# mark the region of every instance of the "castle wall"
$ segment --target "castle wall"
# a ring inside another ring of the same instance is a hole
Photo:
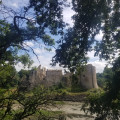
[[[38,85],[44,84],[43,81],[46,75],[46,69],[45,68],[41,68],[41,66],[39,66],[36,71],[35,69],[29,76],[30,87],[32,87],[32,88]]]
[[[96,75],[96,69],[93,65],[92,67],[93,79],[93,88],[98,88]]]
[[[62,78],[61,82],[63,86],[68,87],[72,86],[71,85],[72,78],[72,74],[71,73],[67,73],[63,75]]]
[[[62,70],[47,70],[46,73],[46,79],[45,77],[47,85],[48,86],[50,86],[59,84],[62,78]]]
[[[38,70],[35,70],[30,73],[28,82],[30,83],[29,87],[32,88],[39,85],[50,86],[57,85],[61,82],[64,86],[69,86],[70,88],[72,79],[71,76],[73,74],[69,73],[68,73],[64,75],[62,75],[62,70],[47,70],[47,72],[45,68],[41,68],[41,66],[40,66],[36,69]],[[82,84],[83,88],[89,89],[94,88],[98,88],[96,77],[96,71],[95,67],[90,64],[88,64],[87,66],[86,64],[84,71],[82,72],[78,78],[79,78],[78,83],[81,87]]]
[[[96,77],[96,71],[95,67],[90,64],[86,65],[88,66],[85,66],[84,70],[80,75],[80,83],[84,88],[89,89],[94,88],[98,88]]]

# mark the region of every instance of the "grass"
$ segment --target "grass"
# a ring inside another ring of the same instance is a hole
[[[52,120],[57,119],[60,117],[58,116],[63,116],[64,115],[62,111],[51,111],[43,109],[41,110],[39,110],[32,116],[27,117],[29,118],[25,118],[25,120],[29,120],[30,119],[34,120],[38,119],[43,120],[41,119],[48,120]]]
[[[45,110],[41,110],[39,111],[35,114],[39,114],[37,115],[42,114],[48,117],[50,116],[53,117],[57,116],[63,113],[62,111],[53,111]]]
[[[64,105],[66,103],[63,101],[55,101],[55,104],[60,105]]]
[[[37,112],[33,115],[29,117],[32,118],[30,117],[38,119],[37,118],[43,119],[39,117],[52,118],[58,118],[60,116],[64,115],[62,111],[56,111],[42,110],[44,109],[40,110],[36,111]],[[73,96],[78,95],[84,95],[88,93],[87,91],[74,92],[70,89],[72,88],[61,88],[57,89],[51,90],[53,95],[64,95],[62,96],[67,95]],[[16,90],[15,88],[11,88],[11,89],[7,91],[8,90],[0,89],[0,93],[4,93],[4,95],[2,96],[7,97],[13,94]],[[55,101],[55,104],[62,105],[66,104],[65,103],[64,101]],[[25,92],[25,96],[28,97],[33,95],[33,94],[30,90],[29,92]],[[12,113],[13,115],[22,111],[19,109],[18,110],[12,111]],[[13,104],[19,104],[18,101],[14,100],[13,101],[12,100]],[[6,120],[10,120],[12,116],[8,116],[7,115]],[[2,111],[1,109],[0,113],[1,115],[4,114],[5,111]],[[30,120],[28,119],[26,118],[26,120]],[[34,120],[33,118],[32,120]]]
[[[48,120],[49,117],[49,120],[54,120],[55,118],[59,118],[59,116],[63,116],[64,115],[62,111],[52,111],[44,109],[39,109],[35,112],[36,113],[24,119],[25,120],[31,120],[29,119],[34,120],[41,119],[39,120],[45,119],[43,120]],[[17,114],[21,113],[22,111],[23,113],[23,109],[19,109],[17,110],[13,110],[11,111],[11,115],[5,115],[7,116],[3,119],[6,120],[12,120],[14,115]],[[4,115],[5,111],[5,109],[1,109],[0,112],[0,118]],[[57,100],[56,104],[64,104],[64,103],[60,101],[59,103]]]
[[[70,88],[60,88],[62,89],[58,89],[53,92],[53,94],[61,95],[65,96],[63,95],[80,95],[87,94],[89,92],[86,90],[87,91],[83,90],[80,89],[79,91],[76,87],[77,90],[74,90],[74,91]],[[76,92],[75,93],[75,91],[76,91]]]

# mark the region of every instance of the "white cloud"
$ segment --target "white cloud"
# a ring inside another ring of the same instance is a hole
[[[94,56],[95,52],[94,50],[90,52],[88,52],[87,56],[89,57],[89,61],[92,61],[99,60],[99,57],[98,56]]]
[[[24,67],[23,64],[19,63],[16,65],[15,66],[16,70],[19,71],[22,69],[28,70],[28,67]]]
[[[51,52],[55,54],[55,47],[54,49],[53,47]]]
[[[53,54],[46,53],[44,54],[45,53],[41,54],[41,52],[39,56],[38,54],[39,61],[37,59],[35,55],[32,56],[32,58],[34,61],[33,65],[31,66],[34,66],[39,67],[37,66],[42,65],[42,67],[45,67],[47,69],[60,69],[65,70],[63,68],[58,65],[56,66],[52,66],[50,65],[53,55]],[[96,73],[100,73],[103,72],[105,65],[106,67],[107,62],[103,60],[104,61],[100,61],[97,59],[98,60],[94,60],[94,56],[93,59],[92,57],[88,63],[89,64],[91,64],[96,67]],[[16,67],[17,71],[20,71],[18,70],[23,69],[23,66],[20,62]],[[91,56],[93,56],[93,52],[89,54],[91,54]],[[39,62],[40,61],[40,64]]]
[[[17,63],[19,64],[15,65],[16,70],[19,71],[22,69],[23,69],[23,65],[21,63]]]
[[[73,21],[71,17],[72,17],[74,13],[75,12],[70,9],[72,8],[65,8],[63,12],[63,19],[66,23],[70,24],[71,28],[73,25]]]
[[[42,48],[38,48],[38,46],[37,46],[32,42],[28,41],[24,43],[26,44],[34,49],[35,53],[39,55],[38,56],[40,61],[40,64],[38,61],[35,55],[32,55],[32,60],[33,58],[34,62],[33,66],[39,66],[41,64],[42,66],[47,68],[48,69],[63,69],[57,65],[58,66],[52,67],[50,66],[51,60],[55,53],[55,51],[53,48],[51,52],[48,52]],[[90,58],[90,59],[89,63],[95,66],[96,67],[96,71],[98,72],[102,72],[106,64],[106,62],[104,61],[99,61],[99,58],[98,57],[94,57],[94,51],[92,51],[88,53],[88,55]],[[72,28],[73,25],[73,21],[71,17],[76,13],[71,9],[73,7],[71,6],[69,7],[65,7],[63,10],[63,20],[67,23],[69,23]],[[18,8],[28,3],[28,0],[12,0],[12,2],[11,2],[8,0],[6,0],[6,3],[9,7],[9,5],[14,7]],[[95,39],[99,41],[102,39],[103,35],[102,31],[99,31],[101,32],[97,35],[96,35]],[[19,70],[24,67],[20,64],[16,66],[17,70]],[[71,1],[73,0],[67,0],[71,5]],[[25,47],[27,47],[26,45]]]
[[[37,66],[41,65],[41,66],[46,68],[47,69],[64,69],[58,65],[54,66],[52,66],[49,64],[53,62],[51,61],[53,56],[54,56],[54,53],[52,52],[45,51],[45,53],[40,53],[40,55],[38,55],[39,61],[38,61],[36,57],[33,57],[33,59],[35,62],[34,61],[33,66]],[[39,62],[40,60],[40,64]]]
[[[10,5],[14,7],[17,8],[18,8],[18,4],[17,3],[14,3]]]
[[[87,56],[91,58],[94,58],[94,51],[88,52],[88,55]]]
[[[55,54],[55,49],[53,47],[51,51],[47,51],[44,47],[39,47],[37,48],[33,48],[34,52],[37,54],[53,54],[51,55]]]
[[[71,4],[72,0],[68,0],[66,1],[70,2],[70,7],[65,7],[63,10],[63,18],[64,22],[68,23],[68,25],[69,23],[71,28],[73,25],[73,21],[71,17],[76,13],[72,10],[72,5]]]
[[[34,51],[36,54],[39,54],[43,52],[43,49],[37,48],[35,48]]]
[[[29,0],[3,0],[3,4],[9,7],[13,7],[18,9],[18,8],[22,7],[27,4],[28,4]]]
[[[44,68],[48,69],[50,68],[51,57],[47,56],[49,57],[42,56],[44,55],[40,55],[38,56],[39,60],[39,61],[35,58],[34,57],[34,61],[33,66],[37,66],[37,68],[40,64],[42,67],[46,67]],[[40,63],[38,62],[40,61]]]
[[[102,61],[96,60],[97,61],[88,62],[88,64],[91,64],[96,67],[96,73],[102,73],[104,69],[104,68],[107,64],[107,62],[103,60]]]
[[[90,51],[92,52],[88,52],[88,57],[90,58],[88,64],[91,64],[96,67],[96,73],[100,73],[103,72],[105,65],[106,67],[107,62],[104,60],[100,61],[98,56],[96,57],[94,57],[94,52],[96,51]]]
[[[27,47],[28,46],[33,47],[34,45],[34,43],[30,41],[26,41],[28,42],[24,42],[24,46]]]
[[[103,34],[103,32],[101,30],[100,33],[95,36],[95,39],[98,41],[102,40]]]

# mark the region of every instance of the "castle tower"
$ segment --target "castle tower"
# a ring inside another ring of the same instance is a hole
[[[87,65],[86,65],[83,72],[81,73],[80,78],[80,83],[84,88],[89,89],[94,88],[98,88],[96,77],[96,68],[90,64],[89,64]]]
[[[38,85],[42,85],[44,81],[42,80],[45,78],[46,74],[46,69],[45,68],[41,68],[41,65],[39,65],[36,71],[35,69],[31,74],[30,72],[29,79],[31,89],[32,88]]]

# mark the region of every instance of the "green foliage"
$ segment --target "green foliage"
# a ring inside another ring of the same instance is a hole
[[[71,91],[69,92],[76,93],[85,92],[86,90],[87,89],[83,89],[82,86],[78,85],[79,86],[73,86],[71,87]]]
[[[54,40],[51,35],[62,35],[63,33],[63,29],[65,26],[65,24],[62,19],[63,18],[62,14],[63,8],[62,4],[65,5],[65,3],[63,3],[67,0],[58,1],[60,0],[50,1],[52,0],[45,1],[47,0],[37,0],[39,1],[34,0],[30,0],[28,6],[24,6],[23,11],[22,13],[17,13],[12,9],[5,6],[1,4],[0,5],[3,9],[2,11],[0,11],[1,16],[0,25],[0,60],[3,59],[5,59],[7,52],[13,52],[9,50],[11,49],[9,48],[14,47],[12,48],[17,47],[22,50],[28,51],[24,46],[26,40],[29,41],[36,41],[41,44],[43,42],[47,47],[46,49],[50,50],[49,46],[53,46],[55,44]],[[32,11],[33,11],[33,13],[31,17],[35,19],[34,20],[29,18],[28,14]],[[5,19],[4,14],[3,10],[4,11],[6,11],[5,13],[8,15]],[[33,52],[34,53],[33,49],[28,45],[27,45]],[[25,58],[23,55],[21,59],[23,60],[23,57],[27,60],[26,57]],[[10,14],[14,14],[15,13],[12,18]],[[8,10],[9,8],[10,10],[10,11]],[[25,63],[25,62],[26,61],[22,62]],[[48,33],[49,31],[49,35]]]
[[[58,34],[62,34],[63,32],[61,28],[63,28],[65,25],[62,20],[62,7],[61,5],[65,2],[67,1],[65,0],[60,0],[62,1],[54,0],[55,1],[51,0],[47,0],[49,1],[43,0],[37,0],[39,1],[34,0],[30,0],[30,5],[24,9],[28,10],[29,8],[33,8],[35,12],[36,18],[35,18],[37,23],[41,29],[40,30],[41,33],[40,34],[44,36],[44,31],[47,27],[49,29],[51,34],[55,35]]]
[[[80,83],[79,79],[78,75],[79,76],[78,74],[73,74],[72,77],[71,88],[71,92],[78,93],[76,92],[81,92],[85,91],[85,90]]]
[[[0,61],[3,60],[8,60],[10,55],[11,55],[15,52],[13,51],[17,51],[14,49],[21,46],[19,44],[23,42],[23,39],[19,36],[17,34],[15,30],[12,25],[11,25],[4,21],[4,23],[1,23],[1,29],[3,29],[0,35]]]
[[[115,55],[116,52],[120,52],[117,50],[120,49],[119,45],[120,43],[120,39],[119,41],[120,36],[119,32],[119,28],[118,28],[120,24],[119,21],[120,13],[119,9],[120,7],[120,3],[115,0],[97,0],[99,1],[93,0],[72,0],[73,8],[74,12],[75,10],[75,14],[73,17],[74,22],[74,26],[73,27],[68,29],[64,36],[58,41],[59,45],[57,51],[56,49],[56,54],[53,58],[53,66],[57,63],[64,67],[66,67],[73,71],[74,70],[82,64],[85,65],[88,60],[87,56],[88,52],[93,50],[95,51],[95,55],[93,56],[99,56],[100,58],[101,59],[110,60],[114,59]],[[102,41],[96,41],[95,37],[100,31],[101,29],[103,33]]]
[[[86,112],[90,112],[92,114],[96,114],[96,119],[94,120],[104,120],[108,119],[111,120],[115,119],[113,120],[118,120],[119,118],[120,112],[119,114],[120,106],[119,108],[120,103],[120,99],[118,95],[118,98],[114,99],[111,100],[112,97],[110,92],[106,92],[102,90],[96,90],[91,92],[90,92],[88,97],[84,105],[83,106],[82,110],[84,110]],[[85,107],[90,106],[87,108]]]
[[[120,80],[120,76],[119,78],[120,72],[120,57],[114,61],[112,69],[112,73],[111,70],[111,69],[106,68],[105,70],[107,74],[105,74],[106,76],[106,81],[107,79],[110,81],[107,81],[106,87],[105,91],[98,90],[95,92],[90,93],[88,98],[85,104],[90,107],[86,110],[88,111],[92,113],[92,114],[96,114],[97,115],[96,120],[107,120],[105,119],[114,120],[112,119],[118,120],[120,115],[119,111],[120,109]],[[85,107],[84,105],[84,109],[85,111]]]
[[[88,57],[85,57],[86,53],[86,49],[84,52],[83,49],[80,47],[85,47],[83,46],[78,44],[78,42],[76,38],[76,31],[75,33],[71,27],[69,30],[68,28],[68,33],[64,34],[66,35],[64,36],[59,44],[59,46],[57,50],[56,49],[56,54],[53,58],[52,61],[53,61],[52,65],[56,65],[57,63],[61,66],[68,68],[71,72],[73,72],[78,68],[82,66],[80,65],[85,65],[87,63],[88,59]]]
[[[9,24],[7,24],[4,20],[0,20],[0,36],[4,35],[2,36],[4,36],[8,33],[6,32],[9,32]]]
[[[47,45],[51,46],[55,44],[54,39],[53,39],[48,35],[44,35],[43,39],[45,44],[47,43]]]
[[[5,63],[5,65],[4,66],[0,65],[0,87],[3,88],[7,88],[8,90],[8,88],[16,86],[18,84],[18,80],[17,73],[13,65],[12,67],[10,64]]]
[[[52,98],[50,98],[50,95],[48,90],[42,88],[34,90],[30,96],[26,96],[25,92],[23,93],[17,90],[17,85],[15,90],[10,89],[17,84],[18,80],[17,76],[16,75],[17,73],[14,67],[17,63],[21,62],[24,66],[24,67],[28,66],[29,67],[33,62],[28,54],[29,51],[26,49],[24,45],[25,45],[31,49],[34,54],[35,54],[33,49],[29,46],[25,44],[26,40],[29,41],[37,41],[37,43],[42,43],[42,42],[47,46],[47,50],[51,50],[48,46],[51,46],[55,44],[54,40],[51,36],[51,34],[56,35],[60,34],[61,36],[64,32],[62,31],[65,26],[65,24],[62,19],[62,12],[63,6],[61,5],[66,0],[64,0],[60,2],[58,0],[54,1],[48,0],[49,1],[43,0],[30,0],[28,6],[25,6],[23,11],[21,12],[22,11],[17,12],[5,6],[0,1],[0,7],[2,7],[2,9],[0,12],[0,18],[1,16],[0,25],[0,87],[5,88],[5,92],[4,90],[0,90],[0,119],[20,120],[29,116],[33,114],[37,111],[39,105],[45,105],[51,102]],[[28,76],[29,72],[30,71],[21,70],[18,75],[19,75],[19,78],[23,76]],[[20,110],[13,110],[12,108],[12,104],[13,106],[15,101],[16,102],[20,105],[22,106]],[[31,17],[35,19],[34,20],[27,16],[32,10],[33,12],[32,16]],[[22,54],[20,52],[24,50],[27,54]],[[11,18],[11,12],[13,16]],[[3,17],[6,15],[7,13],[7,17]],[[17,54],[20,53],[20,55]]]
[[[105,85],[105,80],[103,74],[104,73],[98,73],[96,74],[97,78],[97,82],[99,87],[103,88]]]
[[[62,35],[61,39],[58,41],[59,45],[57,51],[56,49],[56,54],[53,59],[53,66],[57,63],[65,67],[69,68],[70,71],[74,71],[83,64],[83,65],[87,63],[88,59],[86,56],[89,51],[93,50],[93,46],[94,44],[95,56],[100,56],[100,59],[110,60],[114,60],[115,54],[117,51],[119,54],[120,44],[120,39],[119,41],[120,35],[119,28],[120,24],[119,20],[120,16],[120,0],[72,0],[73,6],[73,10],[77,13],[73,16],[74,24],[73,28],[68,28],[68,29],[65,35],[63,35],[63,28],[66,26],[62,20],[62,16],[63,2],[66,2],[66,0],[59,1],[57,0],[29,0],[29,6],[24,7],[23,15],[15,14],[13,18],[13,23],[8,23],[10,22],[6,20],[9,16],[4,20],[0,20],[0,64],[4,69],[4,64],[8,63],[11,67],[9,69],[6,65],[7,72],[3,70],[3,78],[1,73],[1,79],[5,82],[10,80],[9,78],[13,71],[12,66],[16,62],[17,56],[13,54],[15,50],[15,47],[22,50],[25,50],[23,44],[25,40],[31,41],[32,40],[42,40],[46,45],[50,45],[54,44],[54,40],[52,38],[50,34],[57,35]],[[120,62],[119,56],[113,65],[113,74],[109,76],[106,70],[106,78],[104,79],[109,79],[110,83],[106,84],[106,91],[108,92],[103,92],[99,91],[90,97],[89,98],[90,107],[90,111],[97,114],[99,119],[104,119],[108,117],[108,119],[118,119],[119,113],[120,85],[119,81],[120,81]],[[48,100],[43,93],[40,94],[36,92],[31,96],[29,96],[29,99],[21,93],[16,92],[18,93],[14,94],[10,94],[8,98],[2,95],[0,102],[2,109],[4,113],[0,112],[2,115],[2,119],[9,116],[14,118],[14,120],[19,120],[28,116],[34,113],[39,104],[43,103],[44,97]],[[22,110],[12,116],[11,113],[11,107],[14,100],[16,100],[24,106]],[[103,37],[101,41],[96,41],[95,37],[101,30],[103,31]],[[26,14],[32,10],[34,14],[34,21],[27,18]],[[28,58],[24,56],[21,56],[20,59],[22,63],[26,66],[26,63],[29,62]],[[23,24],[26,26],[20,26],[21,21],[25,21]],[[0,11],[2,19],[5,14]],[[46,31],[51,33],[48,35]],[[72,83],[76,83],[76,80]]]
[[[52,98],[50,94],[51,94],[49,90],[42,87],[38,87],[36,88],[32,91],[24,93],[20,92],[16,90],[12,90],[12,89],[9,91],[2,90],[2,94],[4,91],[4,95],[0,97],[0,107],[1,105],[0,114],[0,119],[4,119],[6,120],[8,118],[11,120],[20,120],[36,114],[37,112],[37,111],[41,110],[40,106],[42,105],[51,104]],[[17,108],[12,107],[15,105],[16,106],[20,106]],[[39,110],[38,108],[39,106]]]
[[[27,70],[21,69],[18,73],[20,79],[25,76],[28,78],[31,70]]]
[[[111,80],[113,76],[113,73],[112,68],[105,67],[103,73],[97,73],[97,78],[98,86],[100,86],[102,88],[106,88],[108,85],[109,84],[112,82]]]
[[[38,112],[39,116],[38,119],[41,120],[53,120],[57,118],[59,118],[60,115],[63,115],[61,111],[51,111],[45,110],[41,110]]]
[[[75,15],[73,16],[74,24],[73,28],[68,28],[68,29],[64,36],[58,41],[59,45],[56,51],[56,55],[53,58],[53,65],[57,64],[57,63],[64,67],[66,67],[71,71],[76,71],[77,68],[83,64],[84,65],[88,61],[87,56],[88,52],[94,50],[95,52],[94,56],[99,56],[100,59],[110,60],[110,62],[114,63],[112,68],[110,69],[106,68],[103,74],[99,80],[99,82],[102,86],[106,88],[104,93],[99,91],[96,93],[90,96],[88,102],[90,108],[88,110],[92,112],[97,114],[97,119],[103,120],[108,118],[110,120],[116,119],[117,120],[119,119],[119,108],[120,84],[120,70],[119,72],[120,67],[119,63],[120,59],[120,34],[119,30],[120,22],[119,23],[120,15],[120,1],[118,0],[72,0],[73,8],[74,12],[75,10]],[[103,34],[102,40],[98,41],[95,38],[95,37],[101,30]],[[117,52],[118,55],[117,61],[116,59],[115,61],[115,56]]]
[[[27,54],[23,54],[25,55],[22,55],[17,59],[25,66],[23,67],[28,66],[28,68],[33,64],[33,60],[31,60],[29,55]]]

